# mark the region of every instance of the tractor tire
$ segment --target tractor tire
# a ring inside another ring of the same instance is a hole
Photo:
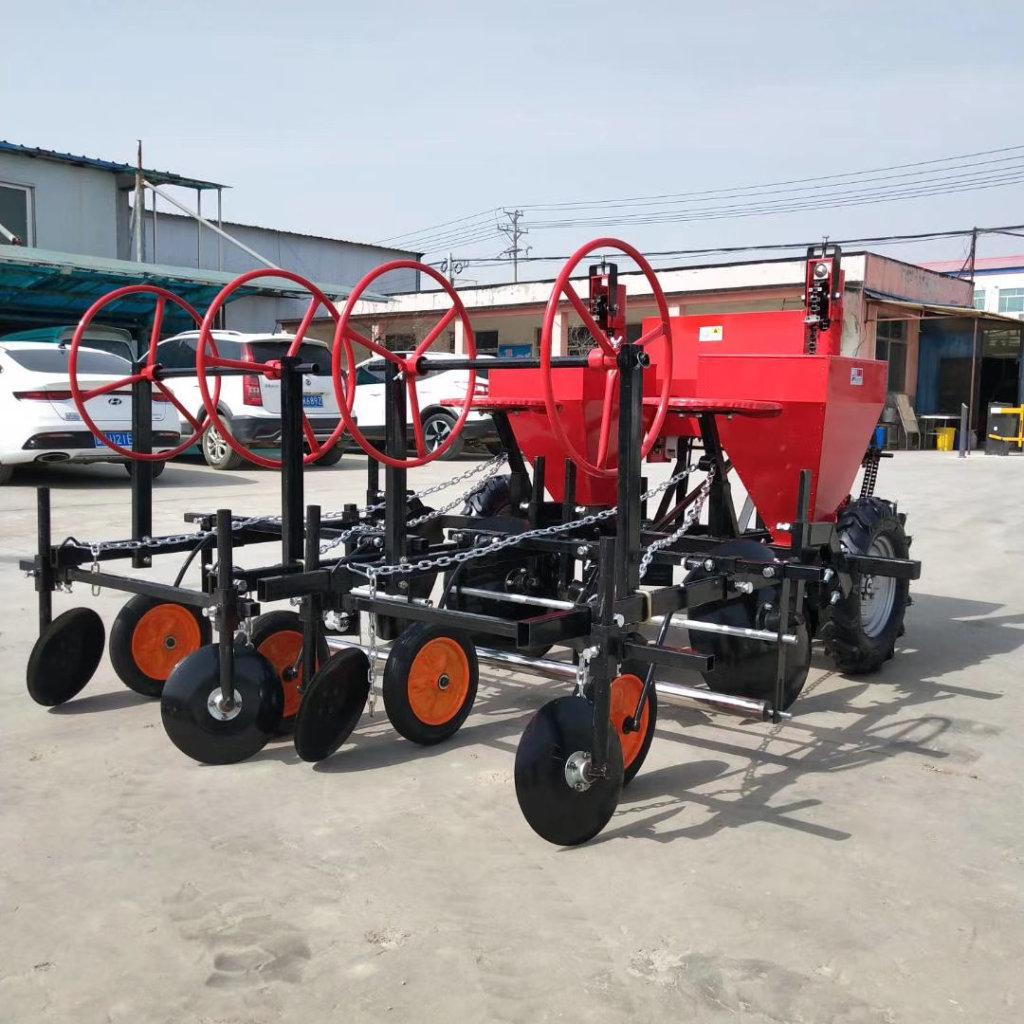
[[[894,655],[895,640],[902,634],[905,612],[909,602],[909,581],[887,577],[861,576],[854,574],[852,591],[845,600],[829,609],[822,631],[826,652],[840,671],[849,674],[863,674],[876,671]],[[839,515],[838,532],[843,550],[850,553],[905,559],[909,557],[909,540],[894,505],[878,497],[854,499]]]

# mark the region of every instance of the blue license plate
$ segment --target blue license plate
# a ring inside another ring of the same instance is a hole
[[[323,408],[323,395],[319,394],[303,394],[303,406],[306,408]]]
[[[131,431],[105,431],[106,435],[111,441],[120,446],[128,449],[132,448],[133,440],[133,436]],[[96,437],[95,442],[95,447],[105,447],[105,444]]]

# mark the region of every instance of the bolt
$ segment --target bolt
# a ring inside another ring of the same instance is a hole
[[[237,580],[235,583],[235,589],[240,593],[244,593],[247,588],[246,584],[244,580]]]
[[[404,591],[408,590],[408,581],[404,580],[400,580],[398,583],[398,589]]]
[[[709,558],[703,562],[703,567],[706,571],[710,572],[714,570],[715,566],[714,560]]]
[[[792,524],[789,522],[780,522],[776,524],[776,530],[782,532],[789,532],[792,528]]]
[[[738,592],[746,594],[751,594],[754,588],[752,582],[748,581],[735,581],[733,585]]]
[[[587,558],[587,550],[586,545],[582,544],[576,549],[576,553],[579,558]]]
[[[771,579],[776,575],[776,571],[774,567],[769,565],[770,566],[765,566],[762,570],[762,574],[764,578]]]
[[[834,570],[830,568],[825,568],[823,575],[823,582],[830,582],[834,578],[835,574]]]
[[[830,597],[830,604],[834,606],[838,604],[841,601],[842,597],[841,593],[838,591],[834,591]]]
[[[625,625],[625,621],[624,617],[621,613],[617,613],[613,615],[613,623],[617,626],[622,627]]]

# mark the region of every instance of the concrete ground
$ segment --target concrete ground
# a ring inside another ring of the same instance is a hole
[[[81,697],[48,713],[26,696],[23,671],[36,631],[34,595],[15,562],[34,545],[34,483],[52,483],[55,535],[100,538],[126,533],[128,490],[120,467],[24,473],[0,492],[0,722],[0,1021],[260,1024],[279,1021],[688,1021],[999,1024],[1024,1015],[1022,879],[1024,875],[1024,697],[1021,692],[1024,636],[1024,460],[914,453],[883,464],[880,492],[903,502],[924,571],[897,658],[870,680],[836,675],[818,651],[797,719],[777,728],[664,703],[651,756],[598,841],[568,852],[542,843],[520,818],[511,781],[516,742],[531,713],[560,688],[485,671],[475,712],[452,743],[424,750],[398,738],[382,715],[363,722],[338,755],[315,767],[299,762],[286,739],[236,767],[200,767],[180,754],[163,735],[158,706],[121,687],[106,659]],[[158,485],[158,530],[177,532],[186,509],[269,510],[278,478],[262,471],[217,475],[196,464],[173,464]],[[363,498],[362,458],[310,475],[309,498],[330,507]],[[110,624],[124,597],[78,587],[55,606],[94,605]],[[421,485],[466,467],[449,465],[422,471]]]

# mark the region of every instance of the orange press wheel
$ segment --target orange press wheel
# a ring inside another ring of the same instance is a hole
[[[443,741],[458,731],[473,707],[478,685],[478,663],[474,645],[464,634],[424,623],[408,627],[393,644],[385,666],[382,686],[385,709],[396,730],[405,738],[422,745],[430,745]]]
[[[652,686],[642,713],[639,730],[626,732],[624,726],[633,716],[643,690],[643,680],[635,674],[623,674],[613,680],[611,686],[610,718],[621,742],[624,767],[623,785],[627,785],[639,771],[649,751],[654,734],[657,718],[657,698],[656,689]]]
[[[174,669],[183,659],[211,641],[211,627],[198,608],[138,595],[128,601],[118,614],[111,628],[108,649],[113,668],[123,683],[134,691],[148,697],[157,698],[161,696],[164,684]]]
[[[302,666],[303,626],[301,618],[297,613],[284,610],[275,610],[257,617],[253,623],[251,637],[253,647],[271,663],[281,682],[284,698],[283,723],[288,724],[294,721],[300,707],[303,678]],[[318,637],[316,663],[318,667],[326,663],[330,655],[322,630]]]

